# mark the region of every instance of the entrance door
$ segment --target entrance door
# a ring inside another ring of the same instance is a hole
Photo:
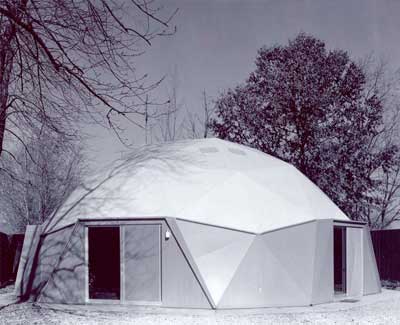
[[[157,303],[161,302],[161,225],[157,224],[137,224],[133,225],[124,225],[124,254],[124,299],[128,302],[136,302]]]
[[[119,227],[88,227],[88,242],[89,272],[89,299],[120,299],[120,232]]]
[[[348,228],[347,231],[346,242],[347,240],[347,252],[346,256],[347,264],[347,292],[346,290],[347,296],[355,298],[363,296],[363,251],[362,247],[363,233],[363,228]]]
[[[335,294],[346,294],[346,227],[341,227],[335,226],[334,229],[334,286],[334,290]]]

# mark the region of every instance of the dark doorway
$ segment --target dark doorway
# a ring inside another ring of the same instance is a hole
[[[334,289],[335,293],[340,294],[344,294],[346,291],[346,227],[334,227],[334,285]]]
[[[89,259],[89,299],[120,299],[120,232],[119,227],[88,227]]]

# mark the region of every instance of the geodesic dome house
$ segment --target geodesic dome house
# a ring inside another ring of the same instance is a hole
[[[217,139],[203,139],[177,142],[143,147],[98,175],[87,185],[75,191],[47,223],[37,228],[31,227],[27,230],[17,287],[19,294],[27,293],[42,302],[69,303],[119,303],[197,308],[244,308],[276,306],[297,306],[329,302],[344,297],[358,298],[364,295],[380,292],[380,283],[369,233],[364,224],[349,220],[343,213],[321,190],[290,164],[248,147]]]

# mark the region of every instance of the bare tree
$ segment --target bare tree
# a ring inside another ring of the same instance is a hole
[[[369,193],[365,208],[365,220],[372,228],[383,229],[387,227],[395,221],[400,220],[400,156],[398,152],[393,155],[391,159],[391,164],[377,169],[371,169],[370,173],[371,177],[375,182],[378,185]],[[396,137],[398,140],[398,136],[390,135],[392,131],[388,125],[383,132],[381,137],[386,137],[387,143],[381,142],[377,142],[379,145],[389,147]]]
[[[155,130],[155,137],[158,142],[174,141],[181,138],[181,126],[180,115],[183,105],[178,98],[178,89],[176,85],[174,85],[171,90],[171,92],[169,95],[169,99],[165,109],[160,115],[156,117],[156,123],[159,129],[157,134],[157,130]]]
[[[371,54],[363,59],[360,63],[367,78],[365,96],[368,97],[374,94],[378,95],[385,108],[385,114],[384,123],[379,133],[374,136],[371,140],[369,151],[378,151],[382,148],[396,148],[400,139],[400,98],[398,94],[398,88],[400,79],[400,75],[399,71],[391,72],[387,63],[382,59],[377,59]],[[382,229],[388,226],[395,221],[400,220],[400,157],[398,152],[391,157],[391,163],[380,167],[379,169],[370,169],[370,178],[375,180],[377,184],[376,188],[369,193],[369,199],[365,207],[365,221],[373,228]]]
[[[186,136],[189,138],[207,138],[210,134],[211,131],[210,126],[210,121],[215,109],[211,107],[212,103],[207,95],[206,91],[203,89],[202,96],[202,114],[194,113],[188,111],[186,118],[183,124],[183,126],[186,132]]]
[[[43,131],[39,134],[35,134],[31,140],[25,140],[27,148],[21,145],[14,159],[6,158],[7,172],[0,175],[0,203],[5,220],[17,230],[23,230],[27,224],[42,224],[51,214],[81,182],[83,175],[86,171],[83,161],[82,149],[78,143],[70,141],[65,141],[61,135],[54,135]]]
[[[169,25],[171,18],[175,15],[176,10],[168,14],[153,0],[0,0],[0,157],[5,153],[12,155],[4,140],[13,138],[23,142],[20,130],[26,127],[35,127],[42,125],[56,133],[71,137],[75,136],[76,123],[89,117],[110,127],[119,135],[119,116],[141,127],[135,120],[135,115],[143,116],[143,108],[146,94],[160,83],[149,83],[146,74],[140,76],[134,67],[135,58],[143,53],[145,46],[149,46],[155,37],[173,33]]]
[[[207,95],[205,89],[202,93],[202,103],[201,112],[194,112],[184,108],[184,106],[178,95],[178,87],[174,84],[171,88],[171,92],[168,97],[169,99],[165,109],[157,115],[157,117],[153,119],[153,126],[152,124],[154,138],[158,142],[174,141],[180,139],[192,139],[207,138],[210,134],[210,120],[214,110],[211,106],[212,102]]]
[[[148,114],[146,116],[149,121],[148,125],[150,129],[151,141],[149,142],[164,142],[177,140],[183,138],[182,129],[182,125],[183,119],[182,115],[184,104],[179,92],[180,86],[179,76],[177,68],[176,66],[169,79],[169,84],[167,90],[167,102],[163,104],[162,110],[156,109],[147,110]]]
[[[383,177],[382,192],[382,198],[378,207],[378,212],[373,224],[371,225],[376,228],[384,229],[385,228],[395,221],[400,221],[400,161],[398,161],[397,164],[390,172],[384,173]]]

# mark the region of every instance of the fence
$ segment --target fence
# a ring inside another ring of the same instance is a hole
[[[0,288],[3,286],[8,279],[8,270],[9,262],[8,264],[9,255],[8,248],[9,244],[8,241],[8,237],[6,234],[0,233]]]
[[[15,281],[16,274],[18,267],[21,252],[23,243],[24,235],[19,234],[9,235],[9,236],[0,232],[0,288],[5,285],[11,282]]]
[[[400,229],[394,229],[392,230],[381,230],[371,231],[371,235],[376,258],[378,268],[381,280],[400,281]]]

